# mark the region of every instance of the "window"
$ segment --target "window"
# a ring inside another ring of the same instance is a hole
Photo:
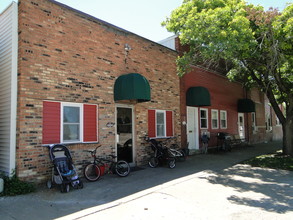
[[[43,138],[42,143],[45,144],[68,143],[87,142],[98,142],[97,116],[97,105],[84,104],[72,103],[59,102],[43,101]]]
[[[272,123],[271,114],[266,114],[266,124],[265,122],[266,126],[266,131],[272,131]]]
[[[173,128],[173,111],[159,110],[148,110],[148,136],[152,138],[157,137],[169,137],[173,136],[174,133]]]
[[[221,129],[227,129],[227,111],[221,110],[220,113],[220,125]]]
[[[165,111],[157,111],[156,114],[156,131],[157,137],[165,137],[165,127],[166,129],[165,122]]]
[[[256,131],[256,116],[255,112],[253,112],[251,113],[252,125],[252,131]]]
[[[61,122],[62,120],[62,131],[63,135],[61,135],[62,139],[61,142],[78,142],[82,140],[82,135],[81,131],[82,121],[81,114],[82,116],[82,105],[80,104],[73,104],[63,103],[62,106],[62,112],[63,110]]]
[[[280,126],[281,124],[279,118],[276,116],[275,115],[276,121],[276,126]]]
[[[212,120],[211,118],[212,124],[212,129],[218,129],[219,128],[218,121],[218,110],[213,110],[215,109],[211,110],[211,116]]]
[[[206,109],[200,109],[200,128],[203,129],[208,129],[208,110]]]

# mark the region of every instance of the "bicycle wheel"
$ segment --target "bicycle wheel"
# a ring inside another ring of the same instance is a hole
[[[92,182],[96,181],[100,178],[101,174],[101,172],[99,166],[95,164],[91,163],[87,165],[86,165],[84,169],[84,176],[87,180]]]
[[[115,171],[117,174],[118,175],[121,177],[126,177],[130,172],[130,167],[128,163],[127,162],[123,160],[119,160],[116,164],[115,167]]]
[[[151,168],[155,168],[159,165],[159,161],[157,157],[152,157],[150,158],[148,163]]]
[[[171,170],[172,169],[176,167],[176,162],[175,158],[169,158],[168,162],[168,166]]]

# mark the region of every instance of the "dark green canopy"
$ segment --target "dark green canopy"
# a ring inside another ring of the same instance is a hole
[[[151,100],[150,86],[148,81],[145,77],[140,74],[136,73],[128,73],[130,74],[126,74],[119,76],[115,82],[114,87],[114,99],[115,101],[122,100],[136,100],[139,102],[146,102]]]
[[[250,99],[239,99],[238,102],[237,107],[238,105],[238,112],[248,113],[251,112],[255,112],[255,103]]]
[[[186,105],[189,106],[209,106],[211,105],[210,98],[210,94],[208,90],[209,89],[203,88],[205,87],[201,87],[197,86],[199,87],[192,87],[187,90],[186,97]]]

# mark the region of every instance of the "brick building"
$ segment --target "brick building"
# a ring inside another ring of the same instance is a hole
[[[175,38],[168,39],[166,47],[52,0],[19,0],[19,4],[13,3],[0,14],[0,86],[0,170],[8,173],[17,167],[17,175],[21,178],[42,183],[50,174],[50,164],[47,145],[57,143],[66,144],[70,149],[76,166],[80,170],[85,162],[90,159],[85,150],[94,148],[98,142],[102,144],[98,154],[116,154],[119,158],[127,160],[132,166],[144,164],[149,157],[150,150],[144,139],[145,135],[155,138],[176,137],[184,146],[188,140],[190,151],[197,151],[200,147],[200,136],[203,131],[208,131],[211,135],[210,146],[217,145],[215,134],[222,132],[241,135],[253,142],[267,141],[281,138],[280,127],[264,95],[256,90],[247,92],[237,83],[232,83],[219,73],[196,67],[181,79],[177,75],[175,61],[181,49],[175,43]],[[238,101],[247,98],[254,101],[256,113],[239,113]]]
[[[175,60],[178,54],[170,49],[52,0],[40,0],[36,1],[20,0],[18,4],[14,3],[0,15],[1,32],[5,37],[1,44],[1,51],[8,49],[1,54],[2,63],[1,70],[1,86],[9,89],[5,91],[1,90],[1,106],[7,106],[1,109],[2,115],[6,117],[0,121],[0,126],[2,130],[0,150],[0,170],[10,172],[16,167],[18,176],[25,179],[41,182],[49,176],[49,157],[46,145],[57,143],[67,144],[72,154],[77,168],[81,169],[84,162],[89,160],[89,155],[82,150],[93,149],[98,141],[102,145],[98,154],[115,154],[134,165],[145,163],[150,150],[143,137],[149,133],[154,137],[176,136],[180,141],[180,100],[179,79],[176,73],[176,67]]]
[[[233,82],[229,81],[226,76],[217,71],[209,70],[203,67],[196,66],[192,66],[191,71],[180,79],[181,97],[181,119],[182,123],[181,138],[183,146],[188,144],[191,152],[200,151],[201,145],[201,138],[202,134],[206,133],[210,136],[209,146],[214,147],[219,145],[218,136],[219,133],[227,133],[232,136],[242,139],[246,139],[249,143],[255,143],[282,139],[282,129],[266,96],[256,88],[247,91],[242,87],[241,83]],[[176,51],[180,54],[188,48],[181,46],[178,36],[173,36],[160,42],[162,44]]]

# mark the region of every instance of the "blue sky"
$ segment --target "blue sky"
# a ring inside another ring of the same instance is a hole
[[[170,15],[171,11],[181,5],[182,0],[57,0],[60,2],[74,8],[122,28],[156,42],[173,35],[172,33],[168,33],[164,27],[161,27],[161,22]],[[270,6],[279,8],[280,10],[284,9],[286,2],[292,2],[292,0],[246,0],[247,2],[264,6],[267,10]],[[0,0],[0,12],[6,8],[13,0]]]

